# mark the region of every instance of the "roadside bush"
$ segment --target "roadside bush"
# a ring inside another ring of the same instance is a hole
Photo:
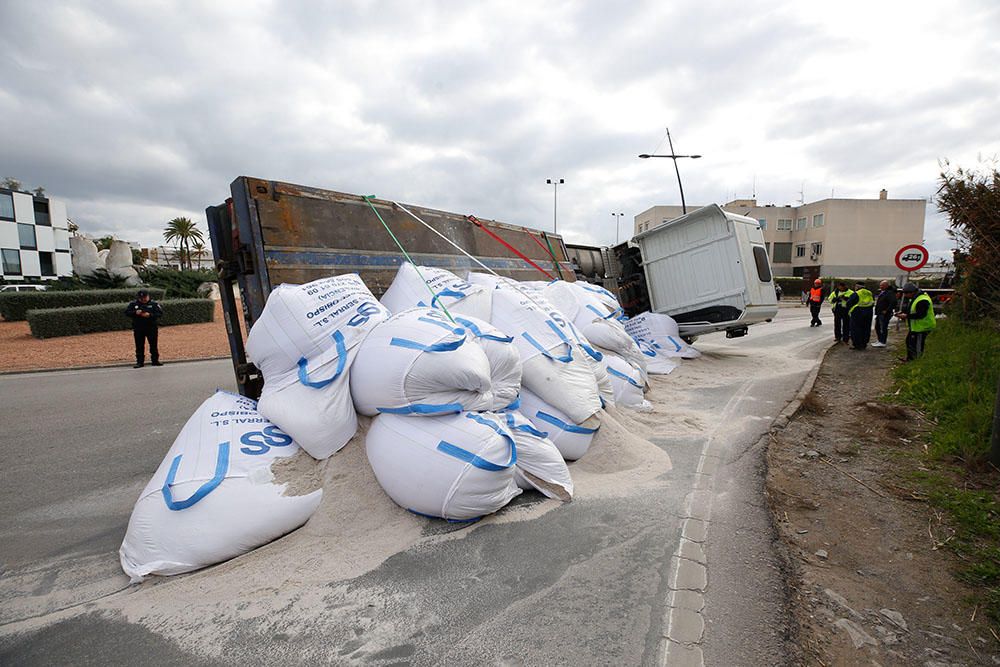
[[[126,302],[121,303],[80,306],[76,307],[28,311],[27,318],[32,335],[39,339],[107,331],[127,330],[131,328],[131,321],[124,313]],[[214,320],[215,303],[209,299],[179,299],[160,302],[165,313],[160,320],[160,326],[210,322]]]
[[[985,322],[979,325],[970,325],[955,319],[942,319],[933,333],[928,337],[925,352],[919,360],[898,367],[895,372],[899,388],[898,400],[918,407],[937,423],[929,436],[931,455],[940,458],[957,458],[969,464],[982,461],[988,453],[995,394],[1000,370],[1000,339],[996,324]]]
[[[205,282],[215,282],[217,277],[214,271],[210,269],[181,270],[162,268],[143,268],[138,270],[140,278],[145,284],[159,288],[165,292],[166,298],[195,298],[199,296],[197,292],[199,285]]]
[[[123,310],[125,304],[135,298],[137,289],[133,288],[126,289],[16,292],[0,293],[0,313],[6,321],[14,321],[26,320],[28,310],[43,310],[111,303],[120,303]],[[148,288],[150,295],[154,300],[161,300],[164,296],[164,289]]]

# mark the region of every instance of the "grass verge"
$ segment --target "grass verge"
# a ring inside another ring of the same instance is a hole
[[[995,326],[972,326],[953,320],[942,320],[928,339],[927,348],[922,358],[895,368],[896,390],[890,400],[914,406],[931,419],[934,425],[926,435],[927,445],[925,465],[909,475],[925,494],[931,506],[943,512],[952,534],[940,539],[939,546],[950,548],[961,561],[957,575],[976,589],[977,603],[993,622],[1000,623],[1000,495],[997,470],[984,464],[988,451],[997,380],[1000,373],[1000,337]]]

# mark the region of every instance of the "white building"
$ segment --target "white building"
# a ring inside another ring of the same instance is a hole
[[[68,223],[65,203],[59,200],[33,196],[29,193],[0,188],[0,252],[2,259],[0,274],[5,281],[16,281],[28,278],[54,280],[59,277],[72,275]]]

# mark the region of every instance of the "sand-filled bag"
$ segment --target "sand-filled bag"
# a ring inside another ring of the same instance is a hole
[[[374,419],[366,438],[366,450],[369,462],[381,487],[398,505],[417,514],[454,521],[473,520],[500,509],[521,492],[514,479],[517,451],[513,437],[500,417],[492,413],[466,413],[422,418],[383,413]]]
[[[423,416],[492,409],[493,405],[490,362],[471,331],[447,319],[442,312],[428,308],[414,308],[394,315],[374,328],[359,348],[350,380],[351,393],[358,412],[370,416],[387,413]]]
[[[647,410],[651,408],[650,404],[644,399],[644,384],[641,372],[626,360],[605,350],[604,359],[614,390],[614,401],[617,406],[643,410]]]
[[[270,293],[262,313],[252,327],[247,339],[247,356],[262,372],[265,382],[258,406],[260,413],[294,438],[299,445],[315,458],[325,458],[344,446],[357,430],[357,419],[349,392],[349,374],[358,346],[373,327],[389,317],[388,310],[381,306],[356,273],[322,279],[301,285],[281,284]]]
[[[507,408],[516,400],[521,387],[522,369],[519,352],[513,342],[513,337],[506,335],[487,321],[470,316],[455,314],[455,322],[473,336],[486,355],[490,365],[491,390],[493,395],[492,410],[501,410]]]
[[[201,405],[184,426],[154,475],[136,501],[120,551],[121,567],[134,583],[149,575],[171,575],[191,571],[238,556],[290,532],[307,521],[321,502],[322,491],[314,460],[304,454],[291,437],[261,415],[254,400],[220,390]]]
[[[600,419],[598,415],[591,416],[581,424],[574,424],[568,416],[557,408],[547,403],[528,389],[522,388],[518,411],[527,418],[539,431],[546,432],[548,438],[557,448],[566,461],[575,461],[586,454],[594,437],[600,427]]]
[[[635,339],[655,344],[657,353],[667,357],[677,357],[687,359],[693,359],[702,355],[699,351],[685,342],[680,336],[677,322],[671,316],[659,313],[645,312],[628,319],[625,323],[626,331]]]
[[[548,432],[539,429],[518,410],[503,412],[502,416],[516,443],[518,459],[515,468],[515,480],[519,487],[525,490],[534,489],[549,497],[567,502],[571,500],[573,495],[573,484],[568,467],[560,451],[548,437]]]
[[[453,315],[462,314],[488,320],[491,312],[491,289],[463,280],[453,273],[441,268],[424,266],[417,267],[409,262],[403,262],[400,267],[395,278],[380,300],[382,304],[394,314],[415,307],[445,308]]]

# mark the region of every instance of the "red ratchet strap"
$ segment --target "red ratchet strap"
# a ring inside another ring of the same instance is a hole
[[[554,268],[558,274],[561,281],[562,279],[561,267],[552,250],[550,245],[547,247],[540,242],[535,236],[526,230],[526,232],[542,249],[553,261]],[[547,244],[549,243],[545,232],[540,232],[540,234]]]
[[[474,215],[467,215],[466,219],[482,230],[494,239],[499,242],[517,256],[525,261],[549,278],[551,280],[555,278],[551,275],[522,253],[508,243],[495,233],[486,227]]]

